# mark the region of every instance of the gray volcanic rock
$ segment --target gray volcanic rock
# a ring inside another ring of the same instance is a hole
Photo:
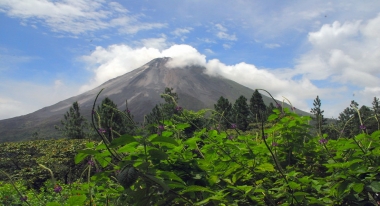
[[[109,97],[118,106],[120,110],[125,110],[125,102],[128,101],[128,106],[137,121],[142,123],[144,115],[149,114],[153,107],[157,104],[163,101],[159,95],[164,92],[165,87],[173,88],[178,95],[180,99],[178,103],[181,107],[196,111],[205,108],[213,108],[213,106],[221,96],[228,98],[233,104],[240,95],[244,95],[249,100],[254,91],[233,81],[220,77],[216,77],[210,76],[204,73],[206,68],[199,66],[189,66],[181,68],[167,68],[166,63],[172,59],[167,57],[155,59],[137,69],[116,78],[110,80],[98,87],[92,90],[57,103],[51,106],[43,108],[35,112],[29,114],[0,121],[0,142],[17,141],[30,139],[34,132],[39,132],[39,135],[44,138],[58,138],[59,136],[53,125],[60,125],[60,121],[71,106],[73,102],[78,101],[82,114],[89,119],[94,99],[100,90],[104,88],[98,99],[97,106],[105,97]],[[263,94],[263,99],[266,104],[273,101]],[[302,114],[309,114],[301,111]]]

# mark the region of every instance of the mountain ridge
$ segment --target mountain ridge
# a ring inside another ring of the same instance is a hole
[[[166,64],[173,59],[169,57],[163,57],[154,59],[140,67],[105,82],[99,86],[91,90],[64,100],[26,115],[3,120],[0,120],[0,142],[25,140],[30,138],[34,132],[39,132],[45,138],[57,138],[58,132],[54,129],[54,125],[60,125],[60,121],[71,106],[73,102],[77,101],[80,107],[81,114],[87,118],[90,117],[93,102],[96,96],[103,87],[103,91],[99,96],[97,104],[98,106],[105,97],[110,98],[121,110],[125,109],[126,99],[128,102],[128,106],[135,117],[135,120],[141,122],[144,115],[149,114],[152,108],[157,104],[163,102],[160,96],[164,91],[165,87],[173,88],[178,95],[179,99],[178,103],[181,107],[195,111],[206,108],[213,108],[220,96],[227,98],[232,104],[241,94],[249,100],[254,91],[251,89],[231,80],[221,77],[211,76],[205,73],[206,68],[201,66],[191,65],[183,67],[169,68]],[[274,100],[262,94],[265,103],[268,104]],[[298,111],[304,115],[309,115],[306,112]]]

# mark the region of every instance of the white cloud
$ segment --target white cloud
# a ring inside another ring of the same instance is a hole
[[[205,52],[209,54],[215,54],[214,51],[208,48],[204,50],[206,51]]]
[[[188,27],[184,28],[178,28],[176,29],[172,32],[171,33],[176,36],[182,36],[184,34],[191,33],[189,32],[193,29],[191,27]]]
[[[197,38],[199,41],[204,42],[210,44],[212,43],[213,44],[217,43],[215,41],[208,38]]]
[[[1,58],[0,65],[0,71],[2,71],[12,69],[17,69],[18,67],[18,65],[24,64],[32,61],[40,59],[39,57],[33,56],[12,55],[10,55],[11,52],[18,53],[17,51],[12,51],[10,52],[2,50],[2,48],[0,48],[0,60]]]
[[[206,56],[202,54],[201,54],[194,48],[188,45],[181,44],[183,45],[174,45],[166,50],[162,51],[163,56],[170,57],[174,58],[173,59],[173,60],[169,62],[169,67],[181,67],[189,65],[196,65],[205,66],[206,64]]]
[[[81,91],[91,89],[112,78],[114,78],[141,66],[154,58],[161,57],[173,57],[172,61],[170,61],[168,67],[177,68],[190,65],[197,65],[206,66],[208,75],[220,75],[253,89],[262,88],[268,90],[277,98],[282,100],[284,96],[290,100],[297,108],[308,110],[307,100],[313,99],[318,95],[333,93],[331,89],[318,89],[312,82],[305,78],[295,80],[279,77],[270,70],[262,69],[258,69],[255,65],[249,64],[243,62],[235,65],[226,65],[217,59],[207,61],[205,55],[200,53],[193,46],[183,45],[174,45],[166,49],[160,50],[156,48],[132,48],[126,45],[112,45],[107,48],[99,47],[90,55],[82,58],[89,64],[89,68],[94,72],[94,77],[90,83],[82,87]],[[339,89],[334,92],[339,92]]]
[[[222,45],[224,49],[230,49],[231,47],[231,45],[229,44],[224,44]]]
[[[161,50],[167,48],[169,45],[166,40],[167,40],[165,35],[162,35],[164,36],[160,38],[156,38],[142,39],[139,44],[141,44],[144,46],[142,47],[151,48],[155,48]]]
[[[314,81],[323,82],[322,87],[336,87],[340,88],[340,93],[335,91],[331,94],[324,93],[328,102],[333,99],[337,102],[330,102],[331,106],[326,112],[327,116],[336,116],[341,110],[342,106],[347,107],[350,100],[354,99],[362,105],[370,105],[374,96],[379,96],[380,68],[379,70],[380,60],[380,38],[376,34],[380,33],[380,13],[377,17],[367,20],[357,20],[341,22],[337,21],[330,24],[324,24],[317,31],[308,33],[308,41],[311,47],[310,50],[300,56],[296,61],[294,69],[280,69],[276,71],[281,77],[289,79],[299,78]],[[339,101],[335,100],[339,97]]]
[[[69,0],[61,1],[31,0],[25,1],[10,0],[6,1],[0,1],[0,12],[4,12],[10,17],[22,19],[22,23],[25,24],[29,21],[38,21],[43,25],[50,27],[53,32],[65,32],[74,34],[78,34],[110,28],[114,27],[118,28],[121,33],[135,33],[141,30],[145,30],[165,27],[167,24],[155,23],[147,23],[139,21],[138,16],[128,15],[127,16],[128,10],[118,3],[114,2],[107,4],[101,0]]]
[[[282,47],[281,46],[280,44],[270,43],[272,44],[267,44],[263,45],[266,47],[264,48],[270,48],[270,49]]]
[[[228,31],[225,27],[220,24],[215,24],[215,27],[219,30],[224,32]]]
[[[217,30],[219,30],[216,35],[219,39],[229,40],[232,41],[236,41],[237,39],[235,34],[231,35],[227,33],[227,28],[226,28],[220,24],[215,24],[215,28],[216,26]]]
[[[188,65],[205,65],[206,61],[205,56],[201,54],[194,48],[188,45],[174,45],[167,49],[159,50],[158,48],[150,47],[145,47],[133,48],[127,45],[112,45],[106,48],[97,47],[96,50],[87,56],[83,56],[82,60],[88,64],[88,69],[94,72],[94,76],[90,81],[90,82],[80,88],[81,92],[87,91],[96,87],[108,80],[122,75],[135,69],[155,58],[162,57],[172,57],[173,59],[168,66],[171,67],[180,67]]]
[[[236,41],[237,39],[235,35],[234,33],[234,35],[230,35],[224,32],[218,32],[217,35],[218,38],[232,41]]]
[[[311,80],[327,80],[340,84],[348,84],[362,89],[358,92],[364,95],[363,98],[369,100],[374,97],[369,96],[369,91],[378,88],[380,80],[380,38],[376,34],[380,33],[380,14],[375,18],[364,21],[359,20],[355,21],[349,21],[342,23],[337,21],[331,24],[325,24],[318,31],[309,33],[309,41],[312,47],[310,51],[302,55],[298,60],[292,75],[300,75]]]
[[[226,78],[230,79],[239,83],[252,89],[264,89],[270,92],[276,99],[282,100],[283,96],[287,98],[291,101],[293,105],[300,109],[308,109],[306,99],[313,99],[317,95],[326,93],[332,90],[328,89],[320,89],[314,85],[309,80],[304,78],[299,80],[283,79],[278,77],[269,70],[255,68],[257,67],[253,65],[245,63],[240,63],[233,65],[226,65],[218,60],[214,59],[207,62],[207,74],[214,75],[218,74]]]
[[[88,64],[88,69],[94,72],[94,76],[89,83],[81,87],[80,91],[83,92],[96,87],[108,80],[115,77],[119,76],[139,67],[153,59],[162,56],[159,50],[155,48],[150,48],[144,47],[135,49],[129,46],[125,45],[112,45],[106,48],[98,46],[94,52],[87,56],[83,56],[82,59],[84,61]]]
[[[154,29],[163,28],[167,26],[166,24],[158,23],[143,23],[136,21],[138,20],[134,20],[130,23],[125,23],[125,25],[120,25],[120,28],[117,30],[121,33],[128,34],[133,34],[143,30],[149,30]]]
[[[366,87],[358,93],[362,96],[367,99],[367,98],[372,97],[366,101],[368,102],[370,99],[372,102],[374,97],[380,98],[380,87],[378,86],[376,87]],[[366,105],[369,106],[371,105],[367,103]]]
[[[5,97],[0,97],[0,120],[10,118],[16,116],[22,115],[28,112],[30,111],[28,109],[24,107],[23,103],[19,101]]]
[[[0,84],[0,120],[30,113],[42,108],[42,107],[51,105],[68,98],[78,94],[78,85],[70,84],[69,86],[65,85],[62,80],[57,80],[47,85],[43,85],[30,82],[10,81],[2,81]]]

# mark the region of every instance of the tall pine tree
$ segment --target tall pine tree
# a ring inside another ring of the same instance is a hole
[[[258,92],[257,88],[252,95],[251,100],[250,98],[250,103],[249,107],[251,115],[250,115],[252,123],[253,122],[258,122],[265,121],[267,117],[267,113],[266,111],[267,109],[262,97],[262,95]]]
[[[268,115],[273,113],[273,109],[275,109],[275,107],[271,101],[269,105],[267,108],[267,112],[268,116],[270,116]]]
[[[338,121],[339,126],[342,128],[341,134],[342,133],[344,137],[349,137],[352,135],[358,134],[360,125],[357,112],[354,108],[358,108],[359,105],[353,100],[352,100],[349,108],[348,106],[343,112],[339,114]]]
[[[216,113],[215,117],[217,121],[223,128],[224,129],[230,128],[231,126],[231,121],[232,105],[226,97],[225,99],[222,95],[217,102],[217,104],[214,104],[214,108],[216,112]]]
[[[178,109],[176,104],[178,103],[179,98],[177,94],[178,93],[173,92],[173,88],[170,88],[166,87],[164,92],[165,93],[161,94],[161,98],[163,98],[165,102],[166,103],[160,104],[161,110],[162,108],[163,118],[166,119],[170,119],[173,115],[178,113],[179,109]]]
[[[232,118],[235,122],[239,130],[246,131],[247,128],[249,124],[249,108],[247,102],[247,100],[242,94],[235,102],[233,106],[233,113]]]
[[[174,114],[178,114],[182,109],[175,104],[177,104],[179,99],[177,93],[173,92],[173,88],[170,88],[166,87],[163,94],[161,94],[161,98],[163,98],[165,102],[157,105],[153,108],[150,114],[146,115],[146,122],[149,124],[159,124],[159,123],[172,118]]]
[[[320,101],[319,96],[317,96],[313,103],[314,108],[312,108],[310,112],[316,116],[312,119],[315,119],[316,121],[316,127],[319,133],[321,134],[323,131],[322,132],[322,127],[326,124],[326,120],[323,115],[324,111],[325,110],[321,110],[321,99]]]
[[[81,115],[79,106],[78,102],[74,102],[73,104],[64,116],[64,118],[61,122],[62,128],[55,125],[55,128],[63,133],[64,137],[71,139],[83,139],[89,137],[90,132],[89,131],[89,125],[86,119]]]
[[[110,141],[114,138],[113,137],[114,133],[122,135],[127,133],[128,131],[126,125],[127,125],[126,118],[117,108],[117,105],[111,100],[107,96],[97,108],[97,113],[99,114],[100,118],[100,127],[104,130],[107,135],[106,135]]]

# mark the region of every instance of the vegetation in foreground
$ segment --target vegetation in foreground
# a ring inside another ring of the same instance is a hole
[[[315,123],[310,125],[312,117],[296,115],[294,107],[288,108],[277,102],[276,107],[261,105],[260,94],[257,89],[248,103],[246,97],[240,97],[233,105],[221,96],[213,111],[202,110],[197,112],[187,110],[177,105],[178,96],[168,87],[162,96],[166,102],[156,106],[141,126],[134,122],[128,108],[120,112],[110,99],[105,99],[98,109],[93,108],[92,129],[81,118],[79,107],[74,104],[65,116],[60,129],[68,139],[58,140],[56,144],[50,144],[45,140],[32,141],[24,143],[6,143],[1,145],[5,148],[0,165],[1,169],[0,202],[6,205],[380,205],[380,147],[379,110],[378,99],[374,98],[372,109],[364,106],[360,108],[354,101],[345,109],[336,123],[328,125],[324,119],[320,100],[318,96],[311,111]],[[93,132],[97,134],[98,139],[94,138]]]

